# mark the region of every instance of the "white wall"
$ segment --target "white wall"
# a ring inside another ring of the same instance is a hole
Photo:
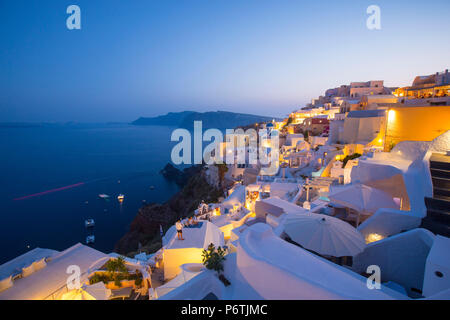
[[[380,290],[372,290],[368,289],[365,278],[351,271],[312,254],[277,237],[269,226],[260,222],[248,228],[240,238],[237,253],[237,266],[240,273],[250,286],[264,299],[362,299],[407,299],[407,297],[383,286]]]
[[[174,278],[176,276],[181,272],[180,266],[187,263],[202,263],[202,248],[184,248],[182,249],[166,249],[163,251],[164,271],[164,278],[165,280]]]
[[[210,293],[214,294],[220,299],[224,297],[224,292],[225,288],[221,281],[216,277],[212,271],[204,271],[184,284],[177,288],[171,291],[160,298],[162,300],[200,300]]]
[[[403,231],[407,231],[419,227],[422,219],[419,217],[411,215],[411,211],[404,211],[387,208],[383,208],[378,210],[360,225],[357,229],[362,233],[365,238],[371,234],[376,234],[387,237],[397,234]]]
[[[354,182],[358,181],[364,184],[366,182],[389,178],[397,174],[402,174],[410,202],[411,211],[411,215],[422,218],[426,216],[427,211],[424,198],[432,196],[432,183],[429,168],[429,158],[432,152],[428,152],[429,143],[425,142],[418,142],[402,141],[390,153],[385,152],[375,153],[373,157],[364,160],[360,160],[358,166],[352,168],[351,179]]]
[[[422,290],[426,260],[435,237],[430,231],[423,229],[416,229],[403,233],[369,244],[363,252],[353,258],[353,270],[358,273],[366,271],[368,266],[373,265],[379,266],[381,270],[381,282],[393,281],[403,286],[409,294],[412,288]]]

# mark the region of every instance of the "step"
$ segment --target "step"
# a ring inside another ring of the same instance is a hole
[[[422,224],[421,222],[420,228],[424,228],[436,234],[447,237],[450,237],[450,226],[448,225],[437,222],[434,220],[427,217],[427,218],[422,219]]]
[[[426,197],[425,202],[427,209],[432,210],[437,210],[445,212],[450,213],[450,198],[442,197],[438,198],[435,196],[434,198],[430,198]]]
[[[430,168],[441,169],[450,171],[450,156],[446,156],[448,155],[434,153],[430,158]]]
[[[434,177],[433,175],[432,180],[434,189],[435,188],[446,189],[450,189],[450,179],[439,177]]]
[[[441,169],[430,169],[431,176],[434,177],[439,178],[443,178],[450,179],[450,171]]]
[[[446,224],[450,225],[450,213],[444,211],[431,209],[428,209],[427,212],[427,218],[429,218],[437,222]]]
[[[446,202],[450,202],[450,198],[450,197],[443,196],[437,195],[435,195],[434,198],[438,200],[446,201]],[[447,206],[447,207],[450,206],[450,203],[448,203]]]
[[[434,169],[438,169],[450,171],[450,163],[444,162],[430,161],[430,168]]]
[[[440,198],[444,197],[445,198],[449,198],[450,200],[450,189],[441,188],[433,187],[433,197],[436,198]]]

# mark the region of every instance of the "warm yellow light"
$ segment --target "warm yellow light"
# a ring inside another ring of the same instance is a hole
[[[388,121],[390,122],[395,121],[396,113],[394,110],[389,110],[388,113]]]
[[[381,235],[376,233],[372,233],[370,234],[366,237],[366,240],[365,238],[367,244],[374,242],[379,241],[385,238]]]

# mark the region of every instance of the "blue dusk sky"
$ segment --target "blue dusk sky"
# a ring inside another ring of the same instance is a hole
[[[430,74],[448,68],[450,60],[449,18],[450,0],[405,1],[353,0],[328,1],[274,0],[121,0],[0,0],[0,121],[78,121],[82,122],[131,121],[140,116],[150,116],[186,110],[204,111],[223,110],[274,116],[283,116],[322,94],[326,89],[355,81],[384,80],[387,86],[408,86],[416,75]],[[370,30],[366,28],[367,7],[373,3],[381,7],[381,30]],[[67,30],[67,6],[75,4],[81,8],[81,30]]]

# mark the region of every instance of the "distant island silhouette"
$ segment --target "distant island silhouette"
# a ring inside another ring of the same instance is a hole
[[[186,111],[177,113],[169,112],[168,114],[155,117],[142,117],[131,123],[134,125],[146,126],[155,125],[172,126],[189,129],[193,127],[194,121],[202,121],[203,128],[220,128],[218,129],[233,128],[249,125],[254,123],[267,122],[274,120],[272,119],[278,120],[278,118],[271,117],[221,111],[205,112],[203,113],[191,111]]]

